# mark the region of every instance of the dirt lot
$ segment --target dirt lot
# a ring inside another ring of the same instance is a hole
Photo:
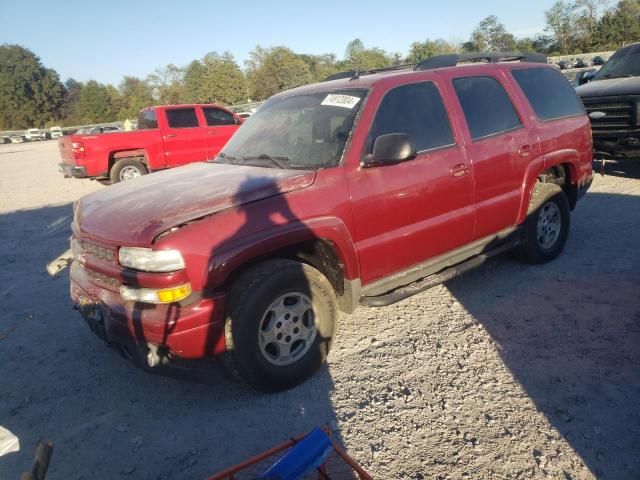
[[[135,478],[201,478],[318,425],[329,424],[349,452],[377,478],[449,479],[478,478],[639,479],[640,471],[640,163],[629,162],[609,165],[609,176],[596,178],[593,188],[574,212],[570,237],[563,256],[546,266],[527,266],[506,255],[469,274],[400,303],[380,309],[361,308],[344,320],[328,366],[304,385],[286,393],[261,395],[227,378],[221,369],[210,372],[206,385],[142,372],[100,343],[71,309],[66,275],[51,280],[44,269],[46,263],[67,247],[72,200],[105,187],[91,181],[63,179],[56,169],[56,142],[18,145],[0,145],[0,287],[3,292],[0,317],[0,423],[20,437],[22,451],[0,458],[0,479],[14,479],[29,466],[38,438],[52,439],[56,447],[50,472],[50,479]]]

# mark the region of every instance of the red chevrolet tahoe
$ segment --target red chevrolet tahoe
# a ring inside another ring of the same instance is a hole
[[[327,357],[341,312],[351,313],[357,305],[378,306],[396,302],[472,268],[494,255],[514,248],[527,262],[544,263],[560,255],[569,234],[570,213],[592,180],[592,147],[589,120],[578,97],[562,75],[536,56],[492,54],[433,57],[412,68],[343,74],[334,79],[284,92],[269,99],[239,130],[215,159],[119,184],[81,199],[74,206],[72,246],[75,256],[70,272],[72,300],[95,333],[147,368],[177,360],[220,356],[230,371],[260,390],[286,389],[310,377]]]
[[[232,112],[218,105],[208,104],[205,105],[179,105],[150,107],[140,111],[138,119],[138,129],[134,131],[122,131],[99,134],[84,135],[80,134],[62,137],[58,140],[59,150],[63,161],[58,167],[65,177],[88,178],[107,177],[114,183],[144,175],[150,172],[207,160],[215,157],[244,120]]]

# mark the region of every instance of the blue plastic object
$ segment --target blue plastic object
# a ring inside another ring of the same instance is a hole
[[[282,457],[259,477],[260,480],[299,480],[304,474],[320,467],[328,454],[333,448],[331,441],[324,431],[319,428],[314,428],[305,438],[301,440],[289,450],[289,452]]]

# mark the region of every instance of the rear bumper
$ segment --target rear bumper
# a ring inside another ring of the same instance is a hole
[[[99,286],[92,282],[87,273],[77,262],[73,262],[70,273],[70,294],[75,306],[93,331],[107,343],[140,349],[145,349],[150,344],[156,345],[178,357],[189,359],[205,358],[227,351],[224,335],[224,297],[201,298],[188,305],[171,304],[163,305],[156,305],[122,301],[119,293]]]
[[[88,178],[86,167],[82,166],[77,166],[64,163],[59,163],[59,171],[63,174],[65,178]]]

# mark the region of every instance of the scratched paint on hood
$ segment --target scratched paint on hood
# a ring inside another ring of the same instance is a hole
[[[314,182],[316,172],[209,163],[198,163],[156,173],[113,185],[99,192],[83,197],[78,204],[78,228],[83,236],[94,238],[111,245],[149,246],[158,235],[175,226],[230,208],[309,186]]]

